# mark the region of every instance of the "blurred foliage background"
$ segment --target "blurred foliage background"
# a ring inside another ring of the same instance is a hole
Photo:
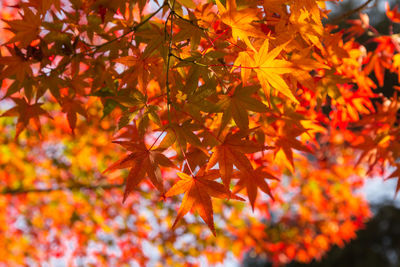
[[[287,265],[287,267],[329,267],[333,266],[350,267],[374,267],[379,266],[396,267],[400,266],[400,208],[396,204],[394,198],[392,202],[386,199],[379,202],[371,203],[371,209],[375,216],[367,223],[365,229],[361,230],[357,232],[357,238],[348,243],[343,247],[334,246],[320,261],[314,260],[308,264],[301,263],[294,261]],[[337,30],[340,31],[350,27],[352,20],[360,19],[360,13],[357,9],[368,2],[367,6],[360,12],[368,15],[370,25],[382,34],[400,34],[400,24],[391,24],[385,13],[385,4],[389,3],[391,7],[400,3],[396,0],[387,1],[379,0],[366,1],[350,0],[339,3],[329,4],[332,11],[330,18],[324,22],[334,24],[338,26]],[[378,86],[375,92],[382,94],[388,97],[392,96],[396,90],[392,87],[397,84],[398,76],[394,73],[386,71],[384,79],[385,81],[383,88]],[[257,254],[250,252],[241,264],[245,267],[266,267],[273,266],[266,256]],[[356,41],[365,46],[368,51],[375,51],[377,44],[370,41],[371,37],[367,31],[359,37],[355,37]],[[377,85],[379,85],[373,71],[370,76]]]

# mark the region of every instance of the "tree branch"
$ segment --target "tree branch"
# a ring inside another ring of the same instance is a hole
[[[335,18],[329,23],[332,24],[338,24],[352,15],[356,13],[361,11],[366,8],[368,4],[372,2],[374,0],[366,0],[368,1],[358,7],[345,13],[341,15],[336,18]]]
[[[166,85],[167,101],[167,105],[168,119],[171,124],[171,119],[170,108],[172,103],[171,101],[170,94],[169,75],[170,61],[173,54],[172,53],[172,47],[173,27],[173,21],[175,13],[174,11],[175,1],[176,0],[173,0],[172,6],[168,5],[170,9],[170,12],[167,19],[165,23],[165,30],[169,19],[170,21],[170,31],[168,43],[168,53],[167,57],[166,76]]]
[[[82,189],[93,190],[102,189],[104,190],[116,188],[121,188],[125,185],[123,184],[111,184],[93,185],[81,184],[78,184],[69,186],[64,186],[49,188],[15,188],[17,189],[9,188],[4,188],[4,189],[0,191],[0,195],[17,195],[31,193],[47,193],[55,191],[74,191]]]

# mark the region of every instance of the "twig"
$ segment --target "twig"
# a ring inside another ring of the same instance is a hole
[[[173,0],[172,6],[168,6],[170,7],[170,12],[165,23],[165,30],[169,19],[170,21],[170,31],[168,43],[168,54],[167,58],[166,75],[166,81],[167,101],[167,106],[168,118],[170,124],[172,122],[171,117],[170,108],[172,103],[171,100],[170,95],[169,74],[170,63],[172,55],[172,47],[173,27],[173,21],[175,13],[174,11],[175,1],[175,0]]]
[[[175,12],[175,16],[180,19],[198,28],[203,31],[207,31],[205,32],[210,31],[206,28],[204,28],[200,26],[193,22],[195,21],[188,19],[187,19],[176,13]]]
[[[107,45],[119,40],[133,32],[137,31],[138,29],[146,23],[157,14],[161,11],[166,4],[166,1],[164,4],[159,7],[156,11],[152,13],[144,20],[137,24],[133,26],[125,33],[120,36],[115,38],[100,45],[95,46],[91,49],[93,49],[95,50],[88,55],[90,55],[95,53],[101,48]]]
[[[374,0],[366,0],[368,1],[358,7],[345,13],[334,19],[330,22],[328,23],[333,24],[338,24],[347,18],[356,13],[361,11],[366,8],[368,4],[372,2]]]
[[[187,59],[184,59],[176,55],[171,53],[171,56],[179,60],[180,61],[185,62],[192,63],[196,65],[198,65],[204,67],[208,67],[208,65],[203,64],[196,61],[196,59],[191,60]]]

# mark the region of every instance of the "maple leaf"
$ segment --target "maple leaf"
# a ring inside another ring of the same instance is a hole
[[[400,190],[400,165],[397,165],[396,168],[397,169],[393,171],[390,176],[389,176],[384,180],[396,178],[399,180],[397,180],[397,184],[395,192],[395,195],[397,195],[397,194]]]
[[[400,151],[397,92],[384,92],[384,96],[371,93],[375,85],[368,76],[373,70],[381,86],[385,82],[385,72],[400,72],[399,35],[380,33],[370,26],[367,17],[352,30],[372,32],[359,40],[348,40],[349,34],[320,21],[329,14],[323,0],[277,0],[241,1],[231,0],[205,1],[195,0],[157,1],[158,9],[146,0],[70,0],[0,0],[0,14],[10,32],[0,30],[0,39],[13,43],[0,49],[0,77],[3,87],[0,94],[6,106],[15,97],[21,97],[3,116],[15,116],[17,135],[30,124],[40,130],[40,122],[47,140],[39,141],[28,133],[17,147],[9,139],[9,119],[0,122],[0,196],[0,221],[16,221],[22,214],[12,211],[30,211],[22,216],[30,221],[28,234],[12,223],[1,223],[0,243],[11,244],[0,252],[0,266],[27,265],[26,260],[39,261],[49,244],[34,246],[51,232],[58,236],[60,229],[70,229],[71,237],[79,240],[74,252],[82,254],[99,233],[122,228],[110,222],[118,214],[118,221],[130,223],[129,231],[113,231],[119,240],[120,257],[109,257],[108,252],[88,256],[101,266],[111,259],[120,263],[130,262],[133,255],[140,266],[145,266],[149,259],[141,252],[143,242],[157,243],[161,239],[160,259],[164,264],[174,266],[179,259],[171,253],[182,254],[195,264],[193,255],[205,255],[210,266],[222,262],[230,249],[237,257],[250,244],[258,251],[265,250],[274,265],[279,266],[292,259],[307,261],[319,257],[334,243],[338,244],[354,235],[356,223],[361,223],[368,214],[367,204],[355,194],[368,167],[370,172],[393,165],[395,171],[388,177],[400,180]],[[190,211],[199,213],[205,225],[189,227],[184,235],[194,237],[192,242],[186,242],[179,231],[169,231],[161,226],[169,221],[171,214],[157,197],[164,193],[162,170],[173,165],[167,154],[182,168],[167,196],[182,193],[183,201],[171,225],[176,227]],[[214,198],[237,199],[232,191],[244,194],[253,210],[267,211],[275,182],[267,181],[278,175],[268,169],[293,170],[296,163],[296,177],[276,188],[274,208],[281,209],[284,214],[266,228],[259,215],[268,220],[269,212],[255,214],[255,220],[249,220],[241,206],[230,203],[217,206]],[[107,158],[117,156],[118,150],[107,140],[117,129],[116,143],[129,150],[105,170],[128,169],[124,191],[107,190],[122,185],[92,179]],[[209,241],[200,231],[207,225],[215,235],[213,212],[220,213],[228,234]],[[134,188],[147,183],[136,195],[147,200],[133,202],[128,209],[119,207],[114,200],[120,196],[125,201]],[[78,114],[91,116],[80,124],[78,139],[63,135],[76,127]],[[7,208],[9,194],[29,194],[29,201],[17,201],[12,209]],[[79,197],[81,187],[103,197],[93,205],[93,197]],[[399,20],[398,10],[387,7],[387,16],[394,22]],[[52,124],[39,100],[57,116]],[[312,161],[302,153],[314,147],[318,148]],[[378,43],[377,49],[365,51],[370,40]],[[274,144],[272,153],[264,153],[267,144]],[[161,227],[145,220],[150,214]],[[282,234],[282,227],[295,234]],[[30,242],[17,242],[27,235]],[[150,148],[144,140],[155,140]],[[63,164],[63,156],[67,157],[71,164]],[[324,222],[315,224],[322,213]],[[66,115],[68,122],[57,119]],[[61,148],[45,148],[50,144]],[[38,205],[26,206],[34,200]],[[36,193],[54,191],[48,195]],[[53,130],[61,126],[63,131]]]
[[[197,135],[193,133],[192,129],[197,126],[187,121],[180,125],[175,123],[171,123],[165,130],[166,134],[156,150],[163,150],[168,148],[176,143],[177,146],[176,150],[179,154],[187,150],[187,145],[188,143],[193,146],[196,147],[202,151],[208,156],[208,151],[204,148],[202,143]]]
[[[62,111],[66,113],[67,115],[67,119],[72,132],[73,133],[76,126],[77,118],[77,114],[79,114],[85,117],[87,117],[86,111],[82,104],[79,100],[73,99],[66,97],[62,97],[60,103],[62,107]]]
[[[33,40],[37,39],[40,31],[41,21],[40,14],[38,11],[35,15],[30,8],[25,5],[22,6],[23,14],[21,20],[3,20],[11,27],[7,29],[11,31],[15,34],[6,44],[14,43],[19,41],[19,47],[24,48],[28,46]]]
[[[166,167],[176,167],[166,156],[159,152],[147,149],[147,148],[143,142],[137,143],[130,141],[115,141],[113,142],[119,144],[131,152],[131,153],[109,166],[103,173],[120,169],[131,167],[131,169],[126,179],[126,183],[123,201],[124,202],[129,194],[145,177],[147,175],[153,185],[157,188],[160,193],[164,194],[164,188],[159,164]]]
[[[193,50],[197,49],[199,42],[200,44],[201,37],[204,37],[205,35],[203,30],[199,28],[200,27],[194,23],[196,22],[191,22],[184,20],[180,20],[182,21],[177,21],[177,26],[179,26],[180,30],[172,39],[176,42],[184,41],[189,39],[192,50]],[[189,15],[191,15],[190,12]]]
[[[179,3],[188,8],[194,9],[196,8],[196,4],[192,1],[194,0],[178,0]]]
[[[294,169],[293,154],[292,148],[297,150],[306,152],[311,153],[310,148],[300,142],[296,137],[308,131],[299,123],[290,123],[288,122],[282,129],[280,134],[275,142],[275,156],[282,152],[284,153],[285,159],[283,159],[286,164],[285,164],[293,173]]]
[[[46,14],[46,12],[50,10],[50,8],[54,5],[55,8],[60,12],[61,6],[60,0],[30,0],[30,3],[27,3],[30,5],[41,12],[41,14]]]
[[[303,38],[307,42],[315,45],[319,49],[323,51],[324,47],[321,42],[321,37],[324,30],[320,17],[320,10],[317,3],[313,0],[296,0],[291,7],[291,14],[289,19],[290,23],[290,32],[298,32]]]
[[[388,2],[385,3],[386,14],[389,19],[395,23],[400,23],[400,12],[398,10],[398,5],[395,5],[393,9],[391,10],[390,11],[390,6]]]
[[[366,66],[364,70],[366,73],[370,73],[373,69],[376,77],[378,81],[379,86],[383,88],[385,73],[385,69],[390,66],[386,61],[388,60],[382,56],[378,54],[373,54],[368,65]]]
[[[348,33],[349,37],[359,37],[364,34],[366,30],[370,27],[369,21],[369,17],[368,15],[364,13],[359,13],[360,19],[354,20],[347,20],[347,23],[351,24],[352,26],[346,30]]]
[[[0,73],[0,80],[15,75],[16,80],[22,83],[26,76],[31,76],[33,75],[32,70],[30,66],[32,62],[24,58],[24,56],[17,47],[11,48],[7,46],[8,51],[10,52],[11,56],[0,57],[0,65],[6,65],[7,67],[3,70]]]
[[[164,34],[163,29],[156,25],[150,22],[149,27],[141,29],[137,32],[135,33],[138,38],[139,36],[140,40],[142,40],[148,44],[143,52],[142,58],[146,58],[152,54],[153,52],[158,50],[162,56],[166,56],[168,52],[167,48],[164,44],[165,42],[165,38]]]
[[[174,128],[166,128],[165,130],[166,134],[156,149],[156,150],[160,150],[162,151],[169,148],[171,146],[175,143],[176,139],[176,135],[173,129]]]
[[[172,227],[174,229],[179,221],[187,213],[193,208],[196,210],[212,232],[215,237],[216,235],[213,218],[213,210],[211,197],[220,198],[231,198],[239,200],[243,200],[241,198],[234,195],[221,184],[217,182],[212,181],[221,176],[217,170],[212,170],[207,173],[201,172],[197,175],[193,177],[187,174],[178,172],[177,174],[181,179],[171,187],[165,195],[169,197],[184,193],[185,193],[176,218]]]
[[[122,81],[121,86],[125,84],[131,83],[137,80],[139,90],[144,93],[146,92],[147,86],[150,80],[150,76],[149,75],[150,71],[154,71],[161,66],[161,59],[153,56],[149,56],[145,57],[140,51],[134,50],[134,55],[122,57],[113,61],[124,65],[130,67],[126,71],[122,73]]]
[[[16,134],[15,139],[17,139],[20,133],[28,126],[30,122],[33,122],[33,126],[38,132],[40,136],[41,133],[41,125],[40,121],[39,116],[45,116],[52,119],[52,117],[44,110],[40,106],[44,103],[38,103],[30,104],[23,98],[16,98],[10,97],[16,104],[16,106],[10,109],[3,113],[0,117],[18,116],[18,119],[16,127]]]
[[[320,25],[322,26],[321,17],[321,11],[319,7],[317,2],[313,0],[295,0],[293,6],[298,10],[306,10],[309,15],[309,17],[315,24]]]
[[[264,8],[264,12],[269,12],[279,14],[283,14],[286,12],[286,8],[282,1],[283,0],[264,0],[263,3]]]
[[[241,85],[236,87],[235,91],[232,96],[228,95],[222,95],[220,101],[216,104],[223,113],[221,124],[221,129],[225,128],[228,123],[232,117],[239,128],[243,130],[248,129],[249,119],[248,114],[246,110],[262,113],[261,112],[266,112],[267,108],[263,103],[256,99],[250,96],[260,88],[257,86],[243,87]]]
[[[250,161],[244,153],[254,153],[263,149],[262,146],[254,142],[247,140],[243,140],[239,134],[234,135],[228,134],[225,138],[224,142],[220,145],[213,148],[213,153],[210,158],[207,166],[207,170],[209,170],[213,167],[219,162],[219,170],[224,185],[229,189],[230,182],[232,177],[233,169],[233,164],[240,170],[246,171],[250,171],[253,169]]]
[[[284,45],[279,46],[268,52],[269,46],[269,41],[270,40],[266,39],[261,47],[258,52],[255,53],[254,57],[254,61],[253,65],[254,69],[267,97],[270,95],[270,86],[277,90],[289,98],[296,103],[299,103],[288,86],[284,80],[281,76],[282,74],[289,73],[293,70],[293,64],[289,62],[284,60],[276,59],[282,50]]]
[[[257,9],[247,8],[238,10],[236,4],[236,0],[226,0],[226,7],[223,6],[219,0],[216,0],[216,3],[221,14],[221,18],[223,23],[224,23],[232,28],[232,35],[235,40],[239,39],[244,41],[248,47],[255,51],[255,49],[249,39],[249,36],[254,37],[265,38],[265,34],[261,31],[254,27],[251,23],[256,20],[260,20],[257,16]]]
[[[250,55],[247,51],[242,51],[244,52],[239,52],[238,56],[235,61],[233,65],[234,66],[231,71],[232,73],[235,69],[240,68],[241,70],[241,74],[242,82],[243,84],[247,84],[247,82],[251,74],[252,69],[248,66],[251,66],[253,60]]]
[[[266,183],[265,179],[271,179],[280,181],[280,180],[268,172],[263,170],[263,167],[259,167],[253,171],[253,168],[243,171],[235,172],[234,176],[239,179],[233,190],[234,194],[238,193],[244,188],[246,188],[247,194],[253,210],[254,212],[254,207],[257,196],[258,188],[262,191],[270,196],[274,201],[274,198],[271,193],[270,186]]]
[[[310,73],[319,69],[330,69],[327,66],[317,61],[312,59],[308,55],[311,51],[308,49],[304,49],[298,53],[292,55],[291,61],[296,68],[295,68],[290,72],[291,76],[295,78],[298,82],[308,88],[308,89],[315,90],[316,85],[314,79]]]

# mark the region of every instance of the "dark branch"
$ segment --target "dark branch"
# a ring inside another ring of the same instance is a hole
[[[93,190],[102,189],[104,190],[116,188],[121,188],[125,185],[123,184],[112,184],[94,185],[80,184],[76,184],[76,185],[47,188],[15,188],[17,189],[9,188],[5,188],[2,190],[0,192],[1,195],[17,195],[31,193],[47,193],[55,191],[74,191],[83,189],[88,190]]]
[[[167,103],[168,117],[169,123],[171,123],[171,119],[170,108],[172,103],[171,101],[170,92],[169,75],[170,63],[172,55],[172,49],[173,29],[173,21],[175,14],[174,8],[175,4],[175,0],[173,0],[172,6],[168,5],[170,9],[170,12],[165,23],[165,32],[166,32],[167,25],[169,19],[170,21],[170,30],[168,44],[167,67],[166,65],[166,83]]]
[[[333,24],[338,24],[346,19],[352,15],[358,12],[360,12],[367,7],[367,5],[373,1],[374,0],[368,0],[368,1],[358,7],[343,14],[336,18],[335,18],[330,22],[328,23]]]

